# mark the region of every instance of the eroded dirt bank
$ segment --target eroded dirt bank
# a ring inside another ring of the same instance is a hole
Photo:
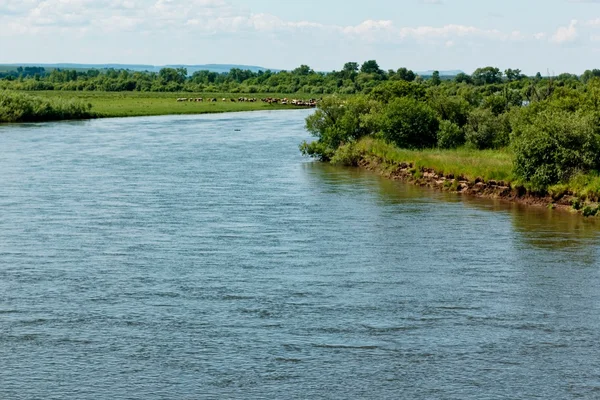
[[[430,168],[422,168],[418,170],[410,163],[391,164],[381,159],[371,156],[364,156],[358,162],[358,166],[378,173],[390,179],[396,180],[438,190],[456,193],[467,196],[472,196],[482,198],[498,199],[538,207],[545,207],[572,213],[582,213],[588,216],[598,215],[600,205],[595,202],[585,202],[567,192],[556,197],[529,192],[523,187],[515,187],[507,182],[491,180],[486,181],[480,178],[469,180],[461,176],[447,175],[441,174]]]

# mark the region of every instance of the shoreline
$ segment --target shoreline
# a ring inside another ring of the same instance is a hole
[[[462,176],[439,173],[432,168],[422,167],[415,169],[414,164],[409,162],[390,163],[385,160],[375,156],[362,155],[358,160],[355,167],[368,170],[389,179],[441,191],[458,194],[458,195],[484,199],[495,199],[507,202],[533,207],[550,209],[573,214],[581,214],[587,217],[592,217],[598,214],[585,215],[599,208],[600,204],[596,202],[583,202],[576,196],[568,194],[555,198],[548,194],[542,195],[529,192],[524,187],[515,187],[509,182],[481,179],[469,180]],[[573,204],[580,204],[577,208]]]
[[[260,112],[283,111],[294,111],[309,110],[313,108],[309,107],[298,107],[277,106],[270,108],[241,109],[223,110],[207,110],[179,112],[149,113],[129,114],[125,115],[115,114],[99,114],[92,117],[85,118],[63,119],[53,119],[38,121],[10,122],[0,122],[0,126],[7,126],[21,124],[33,124],[59,122],[73,122],[90,121],[100,119],[136,118],[145,117],[178,116],[216,115],[230,113],[249,113]]]
[[[32,122],[39,122],[87,120],[102,118],[137,117],[149,116],[214,114],[229,112],[307,109],[315,108],[316,103],[309,103],[315,99],[308,99],[309,95],[290,96],[278,93],[277,98],[271,98],[272,94],[257,93],[252,95],[227,93],[210,93],[132,92],[120,92],[70,91],[66,92],[46,91],[0,91],[0,95],[17,98],[17,100],[8,103],[29,105],[29,109],[23,106],[18,107],[14,106],[7,111],[8,118],[0,118],[2,124],[17,122],[23,123]],[[29,111],[50,106],[54,112],[39,115]]]

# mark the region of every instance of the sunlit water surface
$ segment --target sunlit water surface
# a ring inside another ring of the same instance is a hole
[[[299,155],[298,144],[309,137],[302,127],[306,111],[119,119],[0,127],[0,399],[45,399],[348,398],[465,399],[600,398],[600,226],[577,216],[442,194],[382,179],[367,172],[312,163]]]

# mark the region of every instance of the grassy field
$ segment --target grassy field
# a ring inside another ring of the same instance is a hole
[[[357,150],[377,157],[390,163],[412,163],[416,169],[429,168],[446,175],[462,176],[468,180],[472,181],[478,178],[486,180],[498,180],[508,182],[515,182],[512,172],[513,166],[513,154],[507,150],[478,150],[462,148],[453,150],[443,150],[437,149],[415,150],[401,149],[384,141],[367,138],[360,141],[357,145]]]
[[[309,99],[311,95],[253,94],[196,93],[166,93],[144,92],[75,92],[53,91],[26,92],[26,93],[46,98],[61,98],[81,100],[92,105],[92,111],[96,113],[101,117],[118,117],[187,114],[220,113],[227,112],[286,109],[293,109],[298,107],[278,104],[273,105],[261,102],[261,98],[269,97],[305,99]],[[204,98],[205,102],[176,102],[177,98]],[[255,98],[260,100],[256,102],[233,102],[229,99],[236,99],[240,97]],[[216,98],[218,102],[206,102],[211,98]],[[223,98],[227,99],[224,103]]]

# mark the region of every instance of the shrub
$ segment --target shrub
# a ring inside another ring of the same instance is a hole
[[[532,118],[530,123],[517,125],[513,137],[513,146],[515,154],[515,174],[540,189],[559,182],[566,182],[579,171],[584,172],[596,169],[600,166],[600,137],[596,131],[598,125],[597,119],[593,114],[571,113],[560,110],[546,110]]]
[[[331,159],[331,163],[335,165],[353,166],[357,166],[361,158],[362,154],[359,152],[355,143],[348,143],[339,147]]]
[[[468,123],[466,127],[466,142],[471,146],[477,149],[488,149],[505,147],[509,144],[511,127],[507,115],[503,114],[498,116],[494,115],[490,109],[477,109],[472,111],[469,115]]]
[[[343,100],[337,97],[333,96],[326,98],[320,102],[317,111],[306,119],[306,128],[312,135],[318,138],[318,142],[306,143],[301,144],[301,150],[304,155],[318,158],[325,161],[330,159],[341,144],[355,141],[366,135],[370,134],[370,130],[362,121],[362,117],[369,113],[374,104],[364,96],[357,96],[347,100]]]
[[[440,120],[447,120],[452,122],[462,128],[468,121],[470,105],[467,101],[459,97],[451,97],[435,91],[430,91],[428,103],[436,113]]]
[[[77,101],[58,99],[51,100],[14,92],[5,91],[0,93],[0,123],[7,122],[37,122],[72,119],[83,119],[95,117],[91,110],[91,105]]]
[[[388,81],[377,86],[370,92],[369,96],[373,99],[380,102],[387,103],[397,98],[406,97],[412,98],[419,101],[425,97],[425,90],[422,85],[416,83],[403,81]]]
[[[391,102],[383,107],[382,111],[376,110],[374,115],[369,116],[369,122],[381,135],[387,141],[393,143],[401,148],[413,148],[418,149],[422,148],[433,147],[437,145],[437,133],[439,126],[439,122],[435,115],[434,111],[427,105],[411,98],[404,97],[395,99]]]
[[[465,135],[462,129],[457,125],[451,122],[443,119],[440,123],[439,130],[437,136],[437,143],[439,148],[446,149],[450,149],[458,147],[465,143]]]

